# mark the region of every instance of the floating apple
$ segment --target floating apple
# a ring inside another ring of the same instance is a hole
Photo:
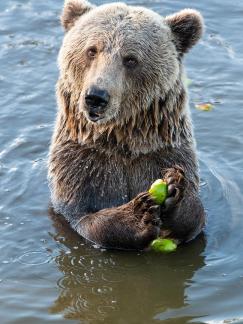
[[[153,240],[150,245],[151,249],[156,252],[169,253],[175,251],[177,247],[177,245],[173,240],[169,239],[158,238],[154,240]]]
[[[198,104],[195,104],[195,108],[196,108],[203,111],[211,111],[213,108],[214,107],[213,104],[209,103],[202,103]]]

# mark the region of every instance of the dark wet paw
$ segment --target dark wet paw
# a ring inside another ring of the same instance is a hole
[[[159,220],[160,210],[160,206],[155,203],[151,196],[148,192],[145,192],[140,194],[134,199],[133,206],[133,211],[135,216],[141,220],[146,224],[150,222],[154,223],[156,225]]]
[[[185,181],[184,172],[182,168],[178,166],[173,167],[169,169],[168,168],[163,178],[167,183],[168,185],[168,196],[164,202],[163,211],[167,211],[173,209],[180,202],[183,197],[184,190],[185,186]]]
[[[144,248],[149,245],[150,242],[158,236],[160,229],[161,224],[160,213],[160,206],[155,203],[148,192],[139,194],[134,200],[133,203],[133,208],[134,216],[136,219],[137,226],[136,231],[136,237],[138,244],[140,248]]]

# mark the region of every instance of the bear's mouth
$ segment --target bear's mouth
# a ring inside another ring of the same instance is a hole
[[[95,122],[99,120],[104,118],[104,115],[101,113],[88,112],[88,116],[89,120],[92,120],[90,121]]]

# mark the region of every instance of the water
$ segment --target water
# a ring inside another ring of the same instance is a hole
[[[186,7],[193,7],[200,10],[205,18],[207,30],[203,40],[186,58],[188,76],[192,81],[190,88],[192,115],[194,122],[200,160],[201,176],[201,195],[208,214],[208,222],[204,236],[182,248],[172,255],[162,255],[108,251],[102,251],[85,245],[65,224],[61,224],[48,212],[49,194],[46,178],[46,158],[52,132],[56,109],[54,87],[57,77],[56,58],[62,38],[58,17],[63,1],[1,0],[0,5],[0,188],[0,313],[1,323],[76,323],[137,324],[164,323],[168,324],[199,323],[243,323],[243,260],[242,256],[243,240],[243,154],[243,112],[242,108],[243,46],[242,30],[243,26],[243,2],[239,0],[172,1],[166,0],[128,2],[149,7],[164,15]],[[196,111],[193,104],[207,101],[215,104],[211,112]]]

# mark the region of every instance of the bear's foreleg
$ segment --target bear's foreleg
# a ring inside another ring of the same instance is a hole
[[[103,209],[95,213],[89,214],[82,217],[80,219],[73,227],[83,237],[105,248],[128,249],[134,249],[141,250],[147,247],[152,240],[158,237],[160,231],[161,223],[160,215],[161,213],[160,206],[156,205],[147,192],[140,194],[128,203],[115,208],[111,208]]]
[[[175,167],[167,169],[163,177],[168,184],[169,195],[161,209],[162,231],[160,231],[170,233],[169,236],[178,240],[181,242],[190,240],[200,233],[205,223],[205,214],[204,209],[198,195],[198,192],[189,180],[181,167],[175,165]]]

